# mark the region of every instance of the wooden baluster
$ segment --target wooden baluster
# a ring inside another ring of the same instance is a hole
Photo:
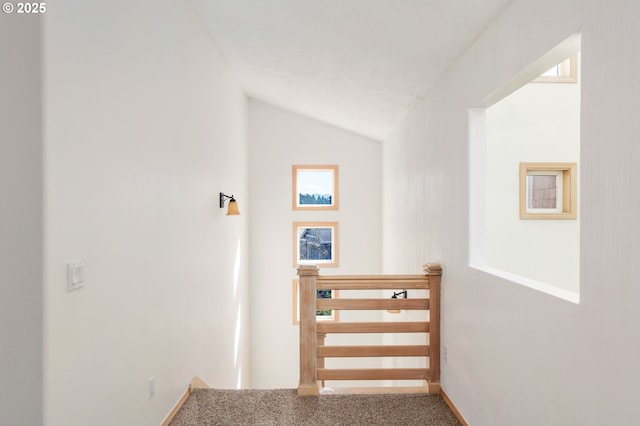
[[[441,280],[442,270],[440,264],[434,263],[423,264],[424,273],[429,276],[429,286],[430,312],[429,316],[430,328],[429,337],[430,355],[429,357],[430,365],[428,385],[429,393],[440,393],[440,308]]]
[[[317,333],[317,346],[324,346],[325,344],[326,333]],[[325,359],[326,358],[322,357],[317,359],[317,368],[322,370],[325,366]],[[318,387],[323,388],[325,384],[325,380],[319,380],[318,383]]]
[[[316,280],[319,273],[317,265],[300,265],[298,268],[300,299],[300,377],[298,389],[298,395],[319,395],[319,390],[317,380],[317,345],[316,322],[316,299],[317,295],[316,284]]]

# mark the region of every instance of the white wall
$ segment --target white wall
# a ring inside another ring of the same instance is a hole
[[[381,143],[277,108],[252,99],[249,104],[249,137],[250,141],[249,172],[252,211],[251,222],[251,304],[252,388],[297,387],[299,375],[299,327],[292,324],[291,281],[297,277],[293,261],[292,223],[300,221],[339,221],[339,268],[321,268],[321,274],[373,274],[381,272],[381,193]],[[339,211],[292,211],[292,168],[293,164],[337,164],[339,168]],[[327,343],[336,344],[339,339],[329,340],[341,336],[329,336]],[[352,313],[342,311],[341,320],[348,319]],[[344,291],[340,297],[347,297]]]
[[[486,110],[486,200],[486,264],[491,267],[558,287],[575,293],[579,292],[579,223],[580,211],[576,220],[520,220],[519,215],[519,162],[579,162],[580,90],[579,83],[532,83],[526,85]]]
[[[249,385],[248,229],[249,201],[247,186],[247,100],[188,2],[167,0],[90,2],[68,0],[48,6],[45,39],[46,50],[45,237],[46,344],[45,349],[45,417],[47,425],[156,425],[161,421],[196,374],[213,386],[231,388]],[[85,288],[69,293],[66,289],[66,263],[73,260],[85,261]],[[222,191],[236,195],[243,216],[228,218],[218,206],[218,193]],[[147,380],[154,375],[157,395],[146,401]]]
[[[42,151],[41,18],[30,16],[18,16],[1,13],[0,18],[0,135],[0,416],[2,424],[22,426],[42,424],[42,358],[43,336],[42,243],[43,239],[42,220]]]
[[[640,251],[640,194],[635,190],[640,152],[640,123],[640,82],[637,78],[640,57],[628,54],[640,41],[636,18],[640,12],[640,4],[630,1],[579,0],[554,3],[554,7],[540,7],[539,2],[516,0],[475,43],[430,94],[429,98],[409,115],[384,144],[384,179],[385,199],[383,248],[386,272],[414,270],[421,261],[441,261],[443,265],[443,342],[448,348],[448,363],[443,360],[442,386],[471,425],[579,425],[636,424],[640,419],[640,407],[637,403],[637,384],[640,378],[636,355],[640,349],[640,288],[637,284],[637,258]],[[582,30],[581,192],[581,287],[579,306],[487,274],[468,267],[468,111],[557,44]],[[387,202],[392,199],[402,200],[405,210]]]

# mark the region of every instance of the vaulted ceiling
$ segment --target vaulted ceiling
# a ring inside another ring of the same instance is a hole
[[[249,97],[379,140],[384,139],[412,106],[426,95],[428,91],[474,41],[489,23],[509,4],[510,0],[191,0],[212,37]]]

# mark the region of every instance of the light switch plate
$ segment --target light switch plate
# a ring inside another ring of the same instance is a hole
[[[67,291],[72,291],[84,287],[84,266],[82,261],[74,261],[67,264]]]

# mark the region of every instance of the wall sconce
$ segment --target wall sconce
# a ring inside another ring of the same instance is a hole
[[[402,295],[402,298],[407,298],[407,290],[405,290],[398,292],[394,292],[391,298],[394,299],[398,299],[398,296]],[[392,310],[387,310],[388,313],[397,314],[401,312],[401,310],[395,309],[390,309]]]
[[[238,206],[236,201],[233,195],[231,196],[225,195],[225,194],[221,192],[219,198],[219,202],[220,208],[224,208],[224,204],[226,199],[229,199],[227,215],[240,215]]]

